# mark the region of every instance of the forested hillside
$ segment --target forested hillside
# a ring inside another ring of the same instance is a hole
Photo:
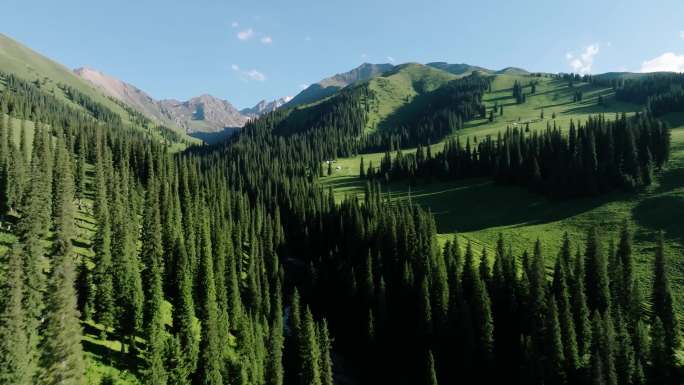
[[[0,384],[136,384],[273,385],[513,383],[538,384],[679,384],[681,379],[679,305],[671,283],[681,285],[679,262],[667,240],[671,233],[638,233],[652,244],[647,258],[636,258],[634,224],[622,220],[618,231],[606,231],[595,223],[564,233],[561,245],[544,245],[540,236],[518,249],[500,230],[492,243],[478,243],[443,229],[430,206],[409,199],[394,199],[390,190],[407,178],[415,189],[429,182],[493,178],[505,189],[515,184],[562,201],[610,194],[618,190],[634,195],[660,180],[672,154],[671,131],[663,117],[682,110],[678,76],[609,83],[568,75],[474,73],[462,78],[433,67],[409,64],[340,91],[313,104],[277,110],[248,123],[240,133],[222,143],[176,151],[185,138],[173,132],[126,124],[110,107],[67,85],[61,87],[65,100],[20,77],[3,73],[0,94],[0,291]],[[606,113],[580,120],[544,121],[544,110],[529,107],[553,96],[573,104],[592,95],[591,107],[638,108],[616,116]],[[341,199],[335,185],[321,186],[337,172],[336,159],[363,155],[384,160],[354,167],[362,192]],[[540,121],[507,118],[505,111],[540,113]]]

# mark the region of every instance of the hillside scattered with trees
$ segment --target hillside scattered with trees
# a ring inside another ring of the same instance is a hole
[[[670,130],[658,117],[681,108],[677,88],[661,87],[659,77],[616,85],[616,98],[640,97],[644,112],[610,118],[602,114],[564,129],[550,125],[543,133],[515,127],[472,143],[447,138],[442,151],[432,156],[431,144],[459,133],[466,122],[499,114],[510,105],[490,107],[482,100],[497,75],[475,73],[458,79],[445,72],[436,79],[427,75],[442,70],[408,65],[380,78],[397,87],[398,79],[412,79],[410,100],[393,110],[395,125],[368,124],[380,116],[387,96],[374,88],[384,81],[356,84],[312,105],[274,111],[248,123],[240,133],[220,144],[171,151],[176,136],[129,126],[107,106],[66,85],[62,87],[70,105],[22,78],[3,73],[0,94],[0,212],[2,223],[0,259],[0,384],[75,384],[334,385],[343,379],[358,384],[420,384],[483,383],[653,385],[680,383],[680,330],[671,283],[671,260],[662,233],[654,237],[648,286],[636,278],[632,228],[626,222],[616,235],[589,225],[582,240],[565,236],[561,249],[548,256],[539,240],[516,254],[501,234],[493,245],[477,245],[453,235],[440,244],[434,214],[411,201],[395,201],[383,194],[384,182],[409,177],[416,183],[433,178],[491,177],[504,184],[519,184],[543,194],[570,199],[622,189],[633,191],[649,185],[667,163],[670,152]],[[332,169],[331,160],[374,150],[387,151],[379,169],[360,167],[368,179],[364,195],[335,200],[335,191],[322,188],[316,181]],[[513,82],[510,90],[516,105],[526,103],[541,75],[522,75],[529,83]],[[419,145],[414,156],[391,152]],[[585,97],[580,90],[571,90],[575,100]],[[570,83],[577,81],[574,75],[557,78]]]

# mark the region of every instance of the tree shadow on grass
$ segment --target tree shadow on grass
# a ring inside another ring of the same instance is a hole
[[[487,179],[473,179],[464,181],[442,183],[422,184],[417,187],[411,187],[410,194],[411,201],[429,209],[435,217],[439,233],[466,232],[477,231],[487,228],[503,226],[526,226],[558,221],[593,209],[609,201],[619,198],[619,193],[608,194],[596,197],[567,200],[552,200],[538,194],[530,192],[521,187],[501,185]],[[409,199],[409,188],[407,184],[392,184],[384,188],[396,199]]]
[[[664,230],[668,238],[673,238],[680,243],[684,243],[684,196],[672,195],[666,195],[664,196],[658,196],[646,199],[633,208],[633,215],[635,219],[640,225],[656,231]]]
[[[88,339],[83,339],[82,344],[85,352],[91,354],[94,359],[106,365],[114,367],[121,371],[126,371],[134,373],[138,373],[139,363],[139,359],[136,357],[132,357],[131,353],[122,353],[121,351],[113,349],[108,346],[94,342]],[[82,323],[84,335],[95,339],[99,338],[100,330],[87,323]]]

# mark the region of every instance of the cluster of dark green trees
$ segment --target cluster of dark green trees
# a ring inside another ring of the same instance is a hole
[[[18,239],[1,259],[0,378],[2,384],[85,384],[82,323],[94,321],[100,329],[98,338],[120,341],[125,364],[147,384],[282,384],[287,374],[303,384],[332,384],[331,340],[324,320],[317,321],[303,305],[299,324],[285,328],[283,300],[285,274],[276,251],[285,241],[279,212],[268,203],[229,186],[221,169],[203,169],[203,161],[193,156],[172,156],[161,143],[139,130],[113,126],[70,107],[59,103],[30,83],[21,83],[21,87],[5,88],[2,95],[8,113],[19,119],[29,116],[36,121],[32,130],[12,119],[0,119],[0,176],[3,230],[13,232]],[[95,221],[95,235],[88,231],[91,214]],[[108,362],[117,362],[112,351],[103,358]],[[291,352],[287,370],[283,354]],[[48,103],[31,105],[32,100],[44,100]],[[91,247],[94,255],[82,251]],[[34,136],[29,146],[29,131]]]
[[[624,224],[617,244],[599,236],[596,229],[591,229],[581,250],[566,235],[551,275],[547,271],[549,256],[543,255],[540,242],[535,243],[532,254],[513,255],[501,236],[493,252],[486,247],[478,254],[470,242],[462,247],[461,238],[455,237],[439,249],[434,237],[435,225],[432,216],[411,205],[384,205],[376,187],[369,186],[364,202],[349,199],[336,209],[341,217],[339,221],[325,220],[305,245],[312,256],[306,269],[305,295],[316,310],[327,315],[337,338],[339,351],[359,358],[369,383],[425,384],[456,383],[597,384],[674,384],[679,382],[674,354],[679,347],[678,328],[666,272],[666,259],[661,237],[654,253],[654,277],[649,291],[636,280],[629,229]],[[647,297],[652,301],[651,312],[643,311]]]
[[[568,197],[597,194],[621,188],[629,190],[652,183],[654,171],[660,168],[668,160],[670,149],[670,134],[666,124],[645,113],[628,118],[624,115],[608,121],[603,115],[589,118],[585,124],[571,122],[567,134],[554,125],[541,132],[527,133],[517,128],[507,130],[494,139],[488,136],[472,147],[468,137],[464,147],[458,138],[447,141],[443,151],[434,156],[419,146],[415,154],[404,154],[398,151],[394,157],[387,151],[378,169],[369,168],[365,176],[389,180],[409,178],[414,180],[428,178],[456,179],[487,176],[493,177],[501,183],[522,185],[554,197]]]
[[[524,87],[516,80],[514,83],[512,90],[513,96],[515,99],[517,104],[521,104],[526,102],[526,96],[524,92]],[[536,93],[536,87],[535,85],[534,90]]]

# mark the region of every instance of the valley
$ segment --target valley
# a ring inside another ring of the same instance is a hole
[[[368,63],[299,87],[299,94],[261,101],[243,110],[209,92],[183,100],[155,98],[138,87],[87,66],[71,70],[0,33],[0,385],[289,385],[392,384],[677,385],[684,376],[684,225],[684,74],[673,72],[552,73],[445,62]],[[236,31],[239,42],[273,49],[279,41],[252,28]],[[242,83],[262,86],[268,77],[241,64],[229,66]],[[574,60],[587,65],[587,53]]]

